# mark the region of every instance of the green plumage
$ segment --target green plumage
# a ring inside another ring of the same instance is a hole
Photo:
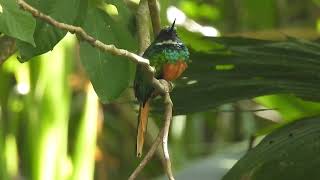
[[[189,60],[189,54],[188,50],[184,45],[172,44],[154,45],[157,43],[153,43],[145,52],[143,56],[144,57],[150,60],[150,62],[151,66],[155,67],[157,71],[157,72],[160,76],[162,72],[162,66],[169,63],[171,64],[175,64],[178,60],[182,60],[188,62]]]
[[[178,61],[184,61],[189,62],[189,53],[187,48],[181,41],[177,36],[176,31],[168,28],[167,29],[163,29],[155,40],[146,50],[142,56],[150,60],[150,65],[154,67],[156,71],[155,76],[158,80],[162,78],[163,70],[163,66],[166,64],[174,64]],[[147,76],[144,68],[140,65],[138,65],[136,70],[136,74],[134,84],[135,95],[137,98],[140,104],[144,105],[147,100],[151,97],[154,90],[150,83],[150,81]]]
[[[163,29],[160,32],[153,43],[148,47],[142,56],[150,60],[150,65],[156,68],[155,78],[160,79],[173,80],[179,77],[183,71],[187,68],[187,62],[189,58],[189,54],[188,50],[180,40],[178,37],[174,28],[175,20],[171,27]],[[150,82],[151,82],[151,78],[149,74],[143,66],[138,65],[136,69],[136,74],[134,84],[134,89],[135,95],[138,100],[140,105],[138,118],[137,135],[137,140],[136,149],[137,157],[141,157],[144,142],[144,138],[147,127],[149,108],[149,99],[151,99],[153,95],[154,89]]]

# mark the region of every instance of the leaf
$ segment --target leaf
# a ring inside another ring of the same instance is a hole
[[[222,104],[236,101],[242,99],[246,99],[264,95],[284,93],[295,95],[310,101],[320,101],[320,95],[319,91],[320,85],[320,78],[319,74],[320,68],[320,49],[319,44],[311,42],[288,39],[287,41],[277,42],[240,38],[235,37],[233,38],[206,38],[206,41],[216,42],[225,46],[225,50],[214,51],[204,52],[190,50],[191,58],[192,62],[180,80],[176,81],[176,85],[172,93],[172,98],[174,105],[174,114],[184,114],[208,110],[216,107]],[[161,111],[160,106],[160,100],[155,102],[155,111]]]
[[[27,1],[31,4],[36,8],[45,14],[48,15],[58,21],[69,24],[73,24],[77,25],[77,23],[81,23],[84,18],[86,14],[87,4],[87,0],[67,0],[69,1],[61,0],[53,0],[39,1],[33,0],[31,1]],[[67,32],[60,30],[45,22],[43,20],[37,19],[36,23],[36,27],[35,31],[33,35],[35,40],[36,48],[27,43],[21,41],[17,41],[17,46],[20,52],[20,56],[19,61],[24,62],[33,57],[42,54],[53,49],[56,44],[65,36]]]
[[[306,174],[308,180],[314,180],[319,179],[320,173],[319,171],[320,159],[318,155],[320,151],[320,128],[319,117],[318,117],[296,121],[276,130],[264,138],[260,144],[250,151],[242,158],[237,162],[235,166],[224,176],[223,180],[236,180],[240,179],[253,180],[267,180],[271,179],[276,180],[281,180],[286,179],[295,180],[306,179]]]
[[[283,119],[288,121],[293,120],[299,119],[307,117],[311,117],[320,114],[320,103],[316,103],[307,101],[304,101],[301,99],[291,95],[286,95],[283,94],[279,95],[275,95],[265,96],[259,97],[254,100],[263,105],[269,108],[276,109],[281,115]]]
[[[102,102],[109,102],[117,98],[126,89],[133,78],[135,65],[126,59],[126,58],[118,56],[114,56],[109,53],[102,52],[85,42],[81,42],[80,49],[81,61],[89,76],[95,90]],[[101,10],[94,8],[90,8],[84,27],[85,30],[94,37],[107,44],[113,44],[118,47],[134,51],[136,42],[127,30],[126,22],[123,18],[122,20],[113,19]],[[127,21],[130,18],[126,18]]]
[[[0,0],[0,5],[2,8],[2,12],[0,12],[0,32],[2,32],[7,35],[13,37],[30,44],[35,47],[34,37],[33,39],[33,34],[35,30],[36,24],[35,20],[30,13],[25,12],[19,9],[19,8],[15,0]]]

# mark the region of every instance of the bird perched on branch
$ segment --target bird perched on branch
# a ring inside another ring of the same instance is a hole
[[[175,27],[175,20],[171,26],[163,29],[162,29],[158,35],[152,43],[146,50],[142,56],[150,60],[150,65],[154,67],[156,71],[155,74],[155,78],[160,79],[164,79],[168,81],[172,81],[176,79],[184,72],[188,65],[189,61],[189,52],[187,48],[178,37]],[[137,157],[141,157],[144,142],[144,138],[147,127],[148,118],[150,103],[152,97],[154,92],[154,89],[151,83],[150,77],[148,77],[148,73],[144,67],[139,64],[136,69],[136,73],[134,83],[134,89],[135,95],[140,105],[138,119],[137,136],[136,149]]]

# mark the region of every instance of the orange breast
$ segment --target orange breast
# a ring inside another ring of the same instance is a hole
[[[176,62],[178,63],[172,64],[167,64],[163,65],[163,78],[168,81],[172,81],[176,79],[184,72],[188,65],[184,61],[180,60]]]

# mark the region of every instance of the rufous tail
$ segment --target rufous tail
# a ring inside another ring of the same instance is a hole
[[[147,129],[148,118],[149,110],[149,99],[145,104],[143,107],[142,103],[140,106],[138,120],[137,134],[136,149],[136,155],[137,157],[141,157],[142,156],[142,152],[144,143],[145,133]]]

